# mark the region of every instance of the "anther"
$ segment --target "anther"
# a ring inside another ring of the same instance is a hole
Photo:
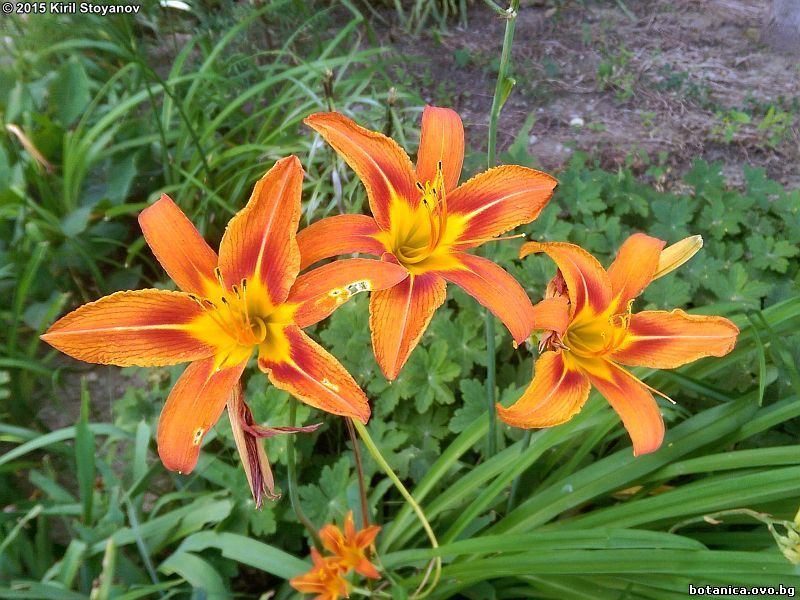
[[[224,281],[221,271],[220,267],[216,267],[214,271],[216,277],[220,286],[225,290],[225,286]]]
[[[424,187],[421,183],[417,181],[415,185],[420,191],[424,192]]]

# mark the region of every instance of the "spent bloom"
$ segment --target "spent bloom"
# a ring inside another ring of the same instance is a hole
[[[246,464],[257,466],[267,461],[254,446],[255,439],[293,429],[258,430],[247,407],[234,392],[250,356],[257,350],[259,368],[267,373],[272,384],[320,410],[366,421],[371,413],[366,396],[342,365],[301,330],[323,319],[356,291],[391,286],[405,277],[405,271],[393,264],[394,270],[376,260],[356,259],[340,261],[298,276],[301,261],[296,235],[299,218],[303,169],[294,155],[278,161],[256,184],[248,203],[227,225],[217,256],[174,202],[165,196],[139,214],[139,223],[153,253],[181,291],[154,289],[117,292],[81,307],[57,321],[42,338],[52,346],[81,361],[122,366],[159,366],[190,362],[169,395],[159,421],[157,437],[159,455],[166,468],[188,474],[196,465],[202,440],[228,403],[237,443]],[[271,475],[248,470],[248,480],[267,493]]]
[[[372,215],[337,215],[314,223],[298,234],[303,268],[327,257],[358,252],[380,256],[382,264],[402,267],[407,276],[388,289],[370,294],[370,325],[374,354],[384,374],[390,379],[395,379],[428,325],[436,309],[445,301],[447,281],[458,285],[492,311],[507,326],[517,344],[525,340],[534,328],[532,305],[520,284],[497,264],[466,252],[517,226],[534,220],[549,200],[557,181],[547,174],[520,166],[499,166],[478,175],[458,186],[464,155],[464,131],[460,117],[450,109],[427,106],[423,112],[420,144],[415,167],[404,150],[393,140],[380,133],[363,128],[339,113],[320,113],[309,116],[304,122],[318,132],[356,172],[366,189]]]
[[[731,321],[722,317],[690,315],[681,310],[632,312],[631,307],[634,300],[652,280],[669,272],[690,258],[703,243],[699,236],[688,238],[666,249],[664,241],[642,234],[635,234],[625,241],[607,272],[594,257],[580,247],[567,243],[526,243],[521,249],[520,258],[532,253],[546,253],[559,268],[547,289],[546,298],[535,307],[537,319],[545,333],[542,337],[533,381],[518,401],[507,409],[498,404],[498,415],[509,425],[525,428],[549,427],[566,422],[581,410],[593,386],[605,397],[621,418],[632,440],[635,456],[658,450],[664,435],[663,420],[651,391],[661,395],[625,369],[622,365],[669,369],[709,356],[722,356],[733,350],[739,330]]]

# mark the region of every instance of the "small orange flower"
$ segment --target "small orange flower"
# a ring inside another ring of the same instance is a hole
[[[290,585],[301,593],[316,594],[316,600],[337,600],[342,597],[349,598],[347,581],[343,578],[341,565],[336,557],[322,557],[316,549],[311,549],[311,555],[314,565],[308,573],[294,578],[290,580]]]
[[[635,234],[625,241],[607,272],[594,257],[580,247],[567,243],[526,243],[521,249],[520,258],[532,253],[545,253],[557,263],[558,272],[547,288],[546,299],[534,306],[538,325],[546,331],[542,338],[533,381],[517,402],[507,409],[498,404],[498,415],[509,425],[524,428],[544,428],[564,423],[580,411],[593,386],[604,396],[619,415],[633,442],[634,455],[643,455],[659,449],[664,436],[664,424],[652,392],[661,394],[638,379],[620,365],[672,369],[707,356],[722,356],[733,350],[739,330],[730,320],[716,316],[690,315],[681,310],[631,312],[631,304],[650,282],[684,263],[703,245],[699,236],[688,238],[665,249],[663,241],[643,234]]]
[[[320,537],[326,550],[332,553],[342,566],[348,570],[352,569],[362,576],[379,580],[380,576],[375,566],[367,558],[367,550],[374,540],[381,528],[374,525],[356,532],[352,510],[349,511],[344,521],[344,534],[336,525],[328,524],[320,530]]]

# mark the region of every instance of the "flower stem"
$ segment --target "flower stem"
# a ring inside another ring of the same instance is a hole
[[[363,424],[359,421],[353,420],[353,424],[357,430],[365,446],[375,460],[416,513],[434,549],[439,547],[438,541],[422,509],[383,457]],[[412,597],[418,599],[424,598],[430,594],[437,585],[441,575],[442,564],[441,557],[436,556],[431,562],[422,581]],[[423,590],[432,569],[434,574],[429,589]]]
[[[488,427],[487,440],[486,457],[490,458],[496,453],[496,424],[495,391],[496,358],[495,339],[495,327],[494,316],[487,308],[485,311],[485,325],[487,364],[486,386],[487,390]]]
[[[490,169],[495,166],[497,158],[497,131],[500,112],[507,96],[507,75],[511,57],[511,50],[520,0],[512,0],[508,11],[502,11],[506,19],[506,25],[497,79],[490,114],[487,155],[487,164]],[[487,408],[489,416],[487,439],[487,458],[493,456],[496,450],[495,376],[496,370],[495,343],[495,327],[494,316],[487,308],[485,315],[485,325],[487,356],[487,374],[486,378],[487,394]],[[497,7],[496,2],[490,4]]]
[[[360,496],[361,520],[361,529],[368,527],[370,523],[363,467],[358,441],[355,430],[353,426],[353,422],[351,418],[345,418],[346,424],[353,448],[355,462],[358,478]]]
[[[511,57],[511,49],[513,41],[520,0],[512,0],[509,9],[505,11],[506,25],[498,75],[495,88],[490,115],[487,159],[489,168],[495,167],[496,162],[497,129],[499,117],[505,98],[504,89],[506,85],[506,79]]]
[[[287,440],[288,485],[291,505],[298,519],[306,529],[316,549],[321,552],[323,548],[321,540],[318,534],[317,530],[302,510],[297,492],[296,456],[293,435],[288,435]],[[290,397],[289,416],[289,426],[294,428],[296,416],[296,401]]]

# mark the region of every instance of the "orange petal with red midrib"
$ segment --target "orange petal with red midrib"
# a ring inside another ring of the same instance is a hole
[[[520,252],[520,259],[532,253],[546,253],[557,265],[567,285],[570,301],[570,316],[573,317],[588,307],[594,314],[599,314],[605,311],[611,301],[612,293],[611,284],[607,274],[595,257],[580,247],[569,243],[555,242],[545,243],[529,242],[522,245]]]
[[[508,165],[493,168],[472,178],[447,195],[448,213],[465,219],[465,228],[456,242],[457,246],[464,249],[479,245],[483,240],[497,236],[519,225],[531,222],[536,218],[552,196],[557,180],[545,173],[520,166]]]
[[[426,106],[423,111],[419,147],[416,166],[416,178],[420,183],[433,182],[437,174],[438,164],[441,161],[445,188],[448,192],[458,185],[463,163],[464,153],[464,131],[462,122],[458,114],[453,109]]]
[[[246,360],[237,365],[216,369],[214,357],[189,364],[173,388],[160,415],[157,434],[158,451],[163,464],[167,469],[187,474],[193,470],[197,462],[202,441],[210,429],[218,420],[235,385],[238,381],[246,365]]]
[[[556,296],[558,297],[546,298],[533,306],[533,318],[535,330],[545,330],[554,331],[561,335],[563,335],[569,323],[569,316],[568,299],[563,296]]]
[[[343,254],[360,253],[373,254],[379,256],[385,252],[384,246],[375,237],[380,231],[374,218],[366,215],[336,215],[318,221],[301,230],[297,235],[297,240],[301,255],[301,270],[320,260]]]
[[[260,283],[266,291],[272,305],[280,304],[285,300],[291,285],[299,272],[300,254],[296,240],[296,234],[300,212],[303,171],[297,156],[291,156],[280,160],[257,182],[246,206],[228,224],[220,245],[219,266],[228,289],[247,278],[249,289],[255,290],[254,282]]]
[[[342,114],[333,113],[316,113],[306,118],[303,122],[319,133],[342,157],[356,173],[363,183],[366,189],[372,213],[380,227],[385,230],[389,230],[389,209],[393,196],[416,207],[420,195],[415,186],[414,169],[405,151],[392,139],[380,133],[363,128]]]
[[[661,252],[665,245],[664,241],[646,235],[641,233],[637,233],[627,238],[620,248],[616,258],[607,271],[611,285],[616,309],[613,312],[624,312],[629,301],[637,297],[651,281],[658,265]]]
[[[333,262],[310,271],[298,277],[289,294],[286,304],[298,304],[294,317],[294,323],[302,328],[315,324],[328,316],[354,295],[361,292],[382,290],[395,285],[410,275],[408,271],[399,265],[384,261],[355,258]]]
[[[181,290],[209,297],[216,284],[214,270],[217,265],[217,255],[206,242],[180,208],[166,195],[162,194],[160,199],[140,213],[138,220],[146,241],[159,262],[171,278]]]
[[[532,332],[534,325],[534,310],[527,293],[513,277],[493,262],[481,257],[460,253],[453,253],[453,257],[459,261],[462,268],[436,272],[450,282],[460,286],[489,310],[507,326],[517,344],[521,344]]]
[[[370,300],[370,325],[373,349],[377,361],[384,375],[391,380],[395,379],[430,322],[435,311],[446,299],[446,280],[435,273],[426,273],[421,275],[412,275],[393,287],[386,290],[372,293]]]
[[[162,366],[206,358],[216,353],[218,345],[222,345],[228,340],[215,324],[207,317],[202,308],[185,293],[162,290],[138,290],[118,292],[82,306],[60,319],[41,337],[46,342],[69,356],[86,362],[124,366]]]
[[[592,384],[603,395],[620,417],[633,442],[633,452],[636,457],[656,451],[662,443],[665,431],[663,420],[657,404],[645,385],[624,369],[608,361],[600,361],[585,373]]]
[[[580,411],[588,397],[590,386],[589,382],[584,375],[577,371],[568,369],[561,352],[545,352],[536,361],[534,377],[529,386],[517,402],[508,408],[497,403],[498,416],[509,425],[522,428],[541,428],[555,426],[567,421]]]
[[[259,356],[259,367],[268,374],[271,382],[277,387],[288,392],[304,402],[314,407],[336,415],[351,417],[366,423],[370,414],[370,410],[367,397],[346,369],[330,354],[303,332],[296,325],[288,325],[282,330],[289,345],[288,356],[280,359]]]
[[[716,316],[690,315],[681,310],[668,311],[645,311],[631,315],[628,333],[621,347],[612,354],[611,358],[615,361],[628,365],[665,369],[675,368],[702,358],[710,356],[721,357],[730,352],[735,345],[739,329],[728,319]]]

